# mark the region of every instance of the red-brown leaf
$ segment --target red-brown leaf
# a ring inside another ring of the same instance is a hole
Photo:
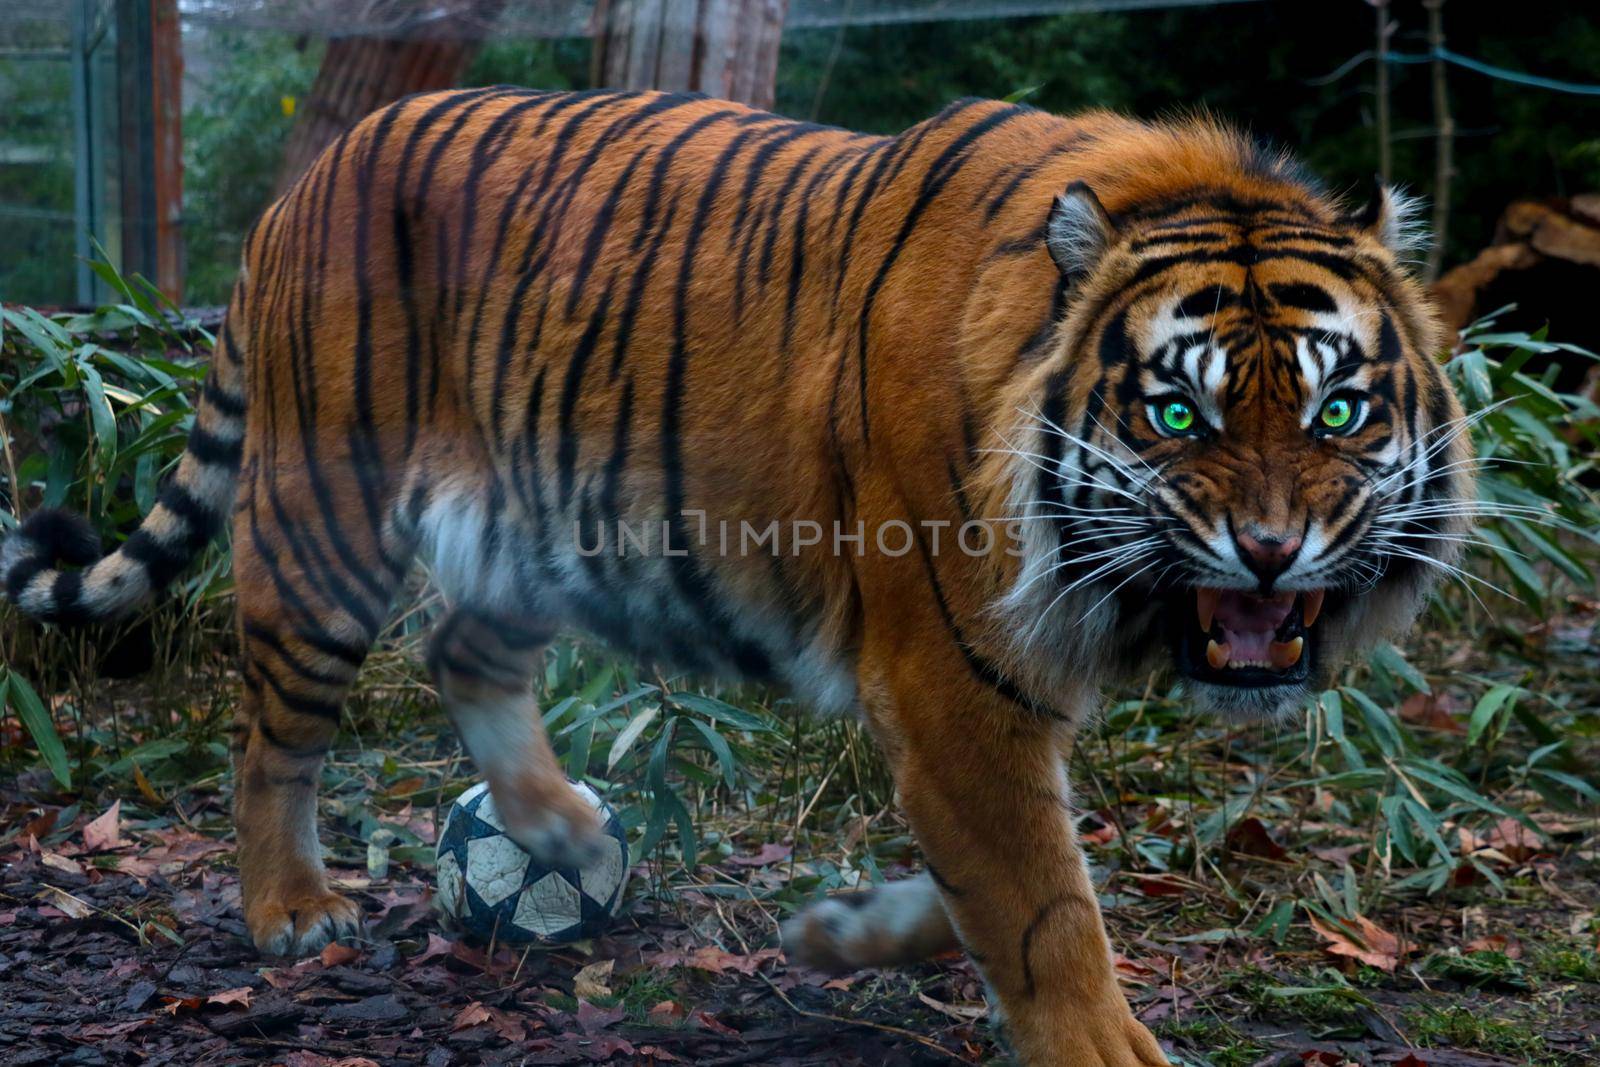
[[[1398,936],[1383,929],[1364,916],[1358,916],[1352,920],[1343,920],[1337,925],[1326,924],[1314,914],[1309,917],[1311,927],[1328,942],[1326,950],[1331,954],[1354,958],[1385,971],[1393,972],[1401,959],[1411,952],[1415,947]]]
[[[105,812],[84,826],[82,833],[84,850],[92,853],[114,850],[123,844],[120,838],[120,799],[115,801]]]

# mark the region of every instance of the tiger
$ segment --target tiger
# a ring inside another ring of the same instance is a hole
[[[234,806],[244,922],[263,955],[302,955],[361,929],[361,910],[329,886],[317,837],[317,781],[349,688],[416,562],[444,598],[426,658],[442,704],[516,841],[546,864],[582,864],[599,840],[594,815],[567,787],[535,702],[544,648],[564,626],[687,674],[768,683],[822,714],[859,714],[885,759],[926,867],[914,877],[818,900],[782,925],[788,957],[834,971],[902,963],[962,948],[981,972],[1019,1062],[1074,1067],[1166,1063],[1159,1044],[1126,1003],[1074,819],[1064,756],[1111,686],[1168,671],[1199,710],[1243,720],[1290,716],[1354,653],[1407,628],[1460,543],[1474,489],[1464,415],[1436,356],[1443,338],[1426,292],[1409,267],[1416,237],[1410,198],[1380,183],[1363,205],[1329,191],[1285,155],[1206,115],[1148,122],[1101,110],[1064,117],[1016,103],[964,98],[894,137],[855,133],[700,96],[643,91],[536,91],[500,86],[417,95],[383,108],[344,133],[250,230],[182,459],[139,528],[109,554],[76,516],[39,510],[0,549],[5,594],[25,615],[62,626],[114,619],[151,599],[215,538],[230,533],[243,692],[233,722]]]

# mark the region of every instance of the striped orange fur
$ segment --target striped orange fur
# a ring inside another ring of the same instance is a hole
[[[1471,510],[1462,415],[1432,356],[1439,339],[1424,295],[1402,266],[1404,204],[1383,190],[1366,214],[1350,214],[1289,162],[1206,120],[1155,126],[1100,112],[1065,118],[1002,102],[963,100],[897,137],[864,136],[696,97],[624,92],[549,93],[493,88],[418,96],[381,110],[342,137],[252,230],[188,453],[141,532],[88,567],[80,536],[59,516],[37,517],[0,551],[8,595],[33,615],[66,623],[114,616],[166,583],[231,515],[246,693],[236,725],[237,815],[246,922],[264,952],[307,952],[358,927],[359,912],[326,886],[316,837],[315,782],[347,691],[413,559],[423,558],[450,606],[429,652],[443,701],[520,842],[580,862],[596,828],[564,787],[530,692],[545,641],[566,624],[687,670],[777,682],[822,710],[860,710],[886,754],[930,873],[874,894],[823,902],[785,927],[789,950],[828,967],[889,963],[964,944],[985,972],[1023,1063],[1081,1065],[1165,1062],[1118,992],[1095,895],[1072,831],[1061,750],[1109,681],[1176,663],[1202,706],[1245,715],[1292,711],[1353,649],[1405,626]],[[976,523],[994,536],[956,541]]]

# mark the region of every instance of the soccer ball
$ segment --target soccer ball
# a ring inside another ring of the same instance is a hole
[[[619,910],[628,873],[628,848],[619,816],[595,791],[583,783],[568,784],[597,811],[607,841],[601,859],[583,868],[549,867],[534,859],[507,835],[485,782],[471,787],[453,802],[437,844],[436,880],[442,909],[470,934],[511,944],[563,944],[600,935]]]

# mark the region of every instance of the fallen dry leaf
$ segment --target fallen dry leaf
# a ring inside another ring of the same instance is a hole
[[[58,822],[61,809],[57,808],[46,808],[41,813],[25,823],[19,832],[19,838],[39,838],[47,836],[55,829]],[[36,846],[33,850],[38,851]]]
[[[436,933],[428,932],[426,945],[422,951],[416,955],[409,958],[407,962],[409,966],[416,966],[438,957],[450,955],[454,943]]]
[[[158,810],[165,807],[166,801],[152,786],[136,760],[132,764],[132,775],[136,786],[145,800]]]
[[[326,967],[345,965],[349,964],[361,958],[362,951],[352,946],[340,944],[335,942],[324,947],[320,955],[320,962]]]
[[[769,842],[762,845],[758,851],[751,855],[732,855],[725,861],[732,865],[754,867],[765,866],[788,859],[792,852],[792,846]]]
[[[1229,830],[1226,839],[1227,848],[1236,853],[1278,860],[1286,857],[1286,851],[1271,835],[1267,827],[1259,818],[1252,816],[1242,820]]]
[[[1417,726],[1458,734],[1466,732],[1466,728],[1453,714],[1459,703],[1451,694],[1445,693],[1426,694],[1416,693],[1406,699],[1400,706],[1399,715],[1403,721]]]
[[[1538,834],[1515,819],[1503,818],[1487,833],[1486,840],[1488,845],[1515,863],[1524,862],[1545,849]]]
[[[676,1002],[671,1000],[665,1000],[658,1003],[649,1009],[648,1018],[655,1025],[674,1025],[683,1020],[686,1014],[684,1008]]]
[[[452,1031],[459,1031],[489,1022],[491,1017],[490,1010],[480,1002],[472,1001],[459,1011],[452,1021],[451,1027]]]
[[[42,864],[47,867],[77,876],[81,876],[85,873],[83,867],[74,860],[58,853],[45,850],[41,852],[40,856]]]
[[[1177,881],[1164,876],[1154,876],[1134,874],[1132,876],[1140,892],[1147,896],[1174,896],[1183,895],[1189,892],[1188,887]]]
[[[1477,938],[1468,942],[1462,947],[1462,951],[1468,953],[1484,951],[1499,952],[1512,959],[1522,958],[1523,950],[1521,943],[1515,939],[1504,935],[1495,934]]]
[[[581,1000],[592,1000],[602,997],[610,997],[613,993],[606,983],[611,975],[615,966],[615,959],[609,959],[588,965],[579,970],[574,980],[574,996]]]
[[[186,997],[164,996],[162,999],[164,1003],[162,1011],[175,1017],[181,1013],[192,1013],[200,1010],[204,1003],[201,997]]]
[[[1414,946],[1394,934],[1383,929],[1364,916],[1358,916],[1352,920],[1343,920],[1336,926],[1325,923],[1313,914],[1308,917],[1312,928],[1329,943],[1325,949],[1331,954],[1351,957],[1388,972],[1393,972],[1401,959],[1413,950]]]
[[[580,1001],[575,1016],[578,1023],[584,1033],[592,1035],[624,1019],[627,1014],[626,1009],[619,1007],[607,1009],[599,1007],[588,1001]]]
[[[118,799],[102,814],[84,826],[82,836],[85,851],[92,853],[114,850],[123,844],[120,838],[120,799]]]
[[[1120,835],[1117,827],[1109,818],[1101,821],[1099,826],[1091,828],[1080,827],[1078,831],[1079,842],[1094,845],[1107,845],[1116,839]]]
[[[49,885],[42,885],[42,896],[47,898],[50,904],[68,917],[74,919],[82,919],[94,913],[93,906],[60,888]]]
[[[687,1018],[690,1024],[724,1036],[735,1037],[739,1036],[739,1031],[723,1023],[714,1016],[703,1010],[697,1009]]]
[[[685,966],[720,975],[731,970],[745,976],[753,976],[763,963],[778,957],[780,950],[776,948],[761,949],[747,956],[729,952],[713,945],[707,945],[688,953],[673,951],[654,953],[647,956],[644,961],[653,966],[668,968],[678,966]]]
[[[527,1026],[522,1019],[515,1015],[496,1009],[490,1009],[489,1021],[492,1028],[503,1040],[518,1045],[527,1039]],[[536,1027],[543,1023],[534,1022]]]
[[[969,1022],[981,1019],[988,1015],[988,1008],[986,1004],[953,1004],[942,1002],[919,991],[917,995],[921,1002],[934,1010],[953,1018]]]
[[[253,991],[250,987],[246,986],[225,990],[208,996],[205,1002],[209,1005],[229,1006],[236,1005],[249,1008]]]

